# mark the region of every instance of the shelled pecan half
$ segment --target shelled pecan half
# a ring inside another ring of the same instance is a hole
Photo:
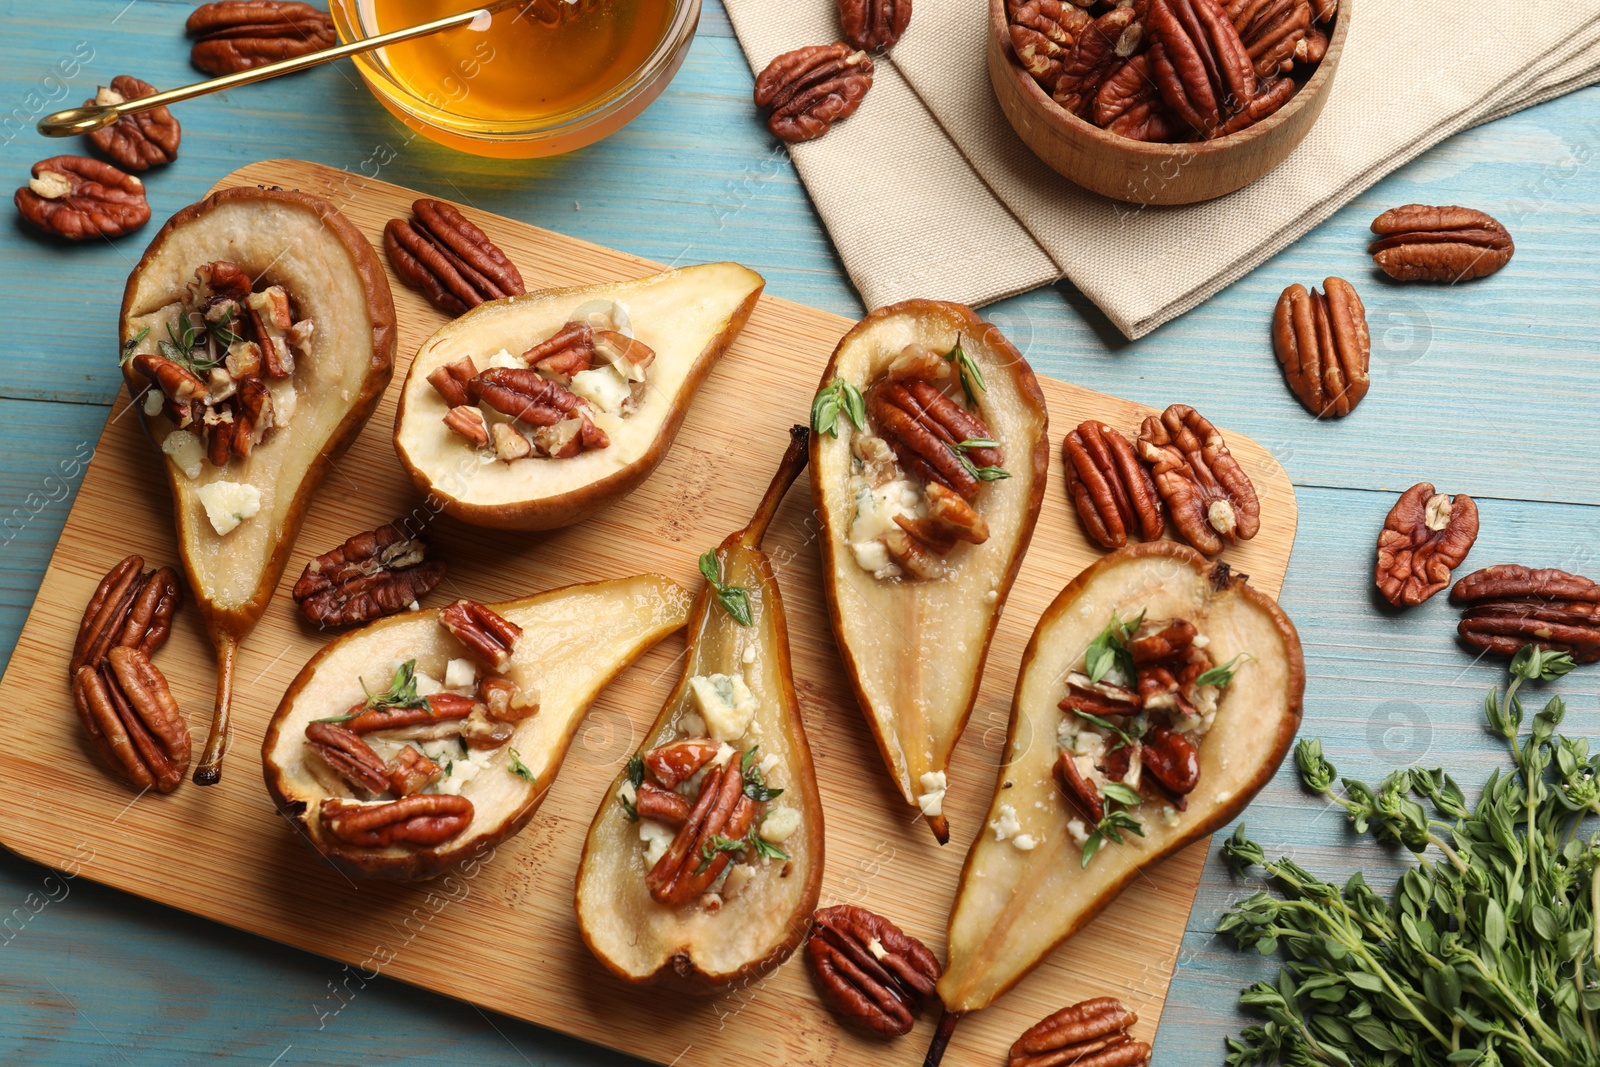
[[[154,789],[165,794],[176,789],[184,779],[190,761],[191,737],[167,681],[141,648],[120,646],[113,648],[98,665],[81,665],[73,675],[74,703],[91,742],[109,764],[139,790]]]
[[[532,369],[502,367],[486,370],[467,382],[465,387],[469,400],[474,403],[482,403],[506,416],[536,426],[553,426],[573,416],[579,405],[579,398],[557,382],[542,377]]]
[[[140,171],[171,162],[176,158],[181,139],[181,127],[168,108],[164,106],[122,116],[117,121],[90,134],[90,141],[100,152],[126,171]],[[114,105],[125,101],[154,95],[158,90],[148,83],[128,75],[118,75],[112,79],[110,86],[98,88],[96,96],[84,104]]]
[[[137,555],[130,555],[121,561],[103,578],[82,617],[68,672],[74,676],[81,665],[100,666],[113,647],[132,647],[151,655],[164,644],[170,633],[172,619],[181,602],[181,591],[175,571],[170,566],[143,573],[143,559]]]
[[[84,240],[97,237],[116,238],[142,226],[151,218],[142,181],[110,164],[85,157],[64,155],[44,159],[32,166],[30,182],[16,191],[13,202],[24,219],[43,232],[68,240]]]
[[[330,15],[308,4],[283,0],[221,0],[200,5],[187,17],[186,32],[196,40],[191,50],[191,63],[201,71],[214,76],[237,72],[331,47],[337,40]]]
[[[1188,405],[1173,404],[1159,416],[1146,417],[1136,446],[1141,459],[1150,465],[1153,481],[1178,531],[1192,546],[1210,555],[1221,552],[1227,542],[1253,539],[1260,527],[1260,505],[1251,480],[1228,449],[1222,436],[1209,421]]]
[[[1105,997],[1081,1002],[1054,1013],[1024,1032],[1011,1047],[1007,1067],[1142,1067],[1149,1062],[1151,1049],[1148,1044],[1132,1040],[1127,1031],[1137,1022],[1137,1015],[1113,998]]]
[[[1068,434],[1063,441],[1063,457],[1071,496],[1086,533],[1103,548],[1112,549],[1126,545],[1130,534],[1145,541],[1160,538],[1165,522],[1161,501],[1150,475],[1139,460],[1132,443],[1114,428],[1090,419]]]
[[[1197,747],[1186,735],[1163,726],[1158,725],[1150,728],[1141,740],[1139,752],[1145,769],[1169,795],[1182,797],[1193,791],[1199,781],[1200,769]]]
[[[321,626],[342,626],[365,622],[410,608],[438,586],[445,574],[445,563],[429,558],[429,544],[422,536],[410,534],[399,521],[354,535],[335,548],[310,560],[293,588],[292,597],[306,619]]]
[[[696,899],[713,883],[730,861],[729,852],[716,847],[716,839],[738,841],[748,833],[759,805],[743,793],[743,779],[738,769],[739,756],[735,756],[727,765],[713,769],[702,780],[698,796],[667,850],[646,875],[646,885],[655,901],[671,906],[679,906]]]
[[[521,628],[482,604],[475,601],[460,599],[440,611],[439,622],[465,646],[468,652],[483,665],[497,672],[503,672],[509,663],[517,641],[522,633]]]
[[[479,682],[479,697],[489,717],[507,723],[518,722],[536,715],[540,708],[540,698],[537,689],[525,690],[509,679],[490,675]]]
[[[1092,117],[1095,123],[1109,131],[1134,140],[1152,142],[1173,140],[1179,136],[1180,129],[1168,110],[1154,80],[1151,51],[1144,51],[1130,57],[1106,77],[1095,97]]]
[[[681,827],[690,814],[690,804],[681,794],[651,782],[641,782],[636,791],[635,811],[640,818],[655,821],[673,828]]]
[[[1294,68],[1297,48],[1304,39],[1312,23],[1312,9],[1308,0],[1229,0],[1224,8],[1250,55],[1257,78],[1266,78],[1273,74],[1287,74]]]
[[[925,1001],[933,996],[941,971],[938,960],[924,944],[879,915],[855,905],[837,905],[816,911],[806,949],[814,978],[824,1003],[845,1021],[882,1036],[891,1037],[909,1033]]]
[[[999,448],[971,447],[959,452],[956,446],[964,442],[992,440],[989,429],[978,416],[965,410],[927,381],[909,378],[884,380],[871,388],[867,400],[869,414],[907,472],[926,482],[941,484],[968,501],[975,498],[982,484],[974,469],[999,466],[1004,460]]]
[[[1072,753],[1062,751],[1058,756],[1052,771],[1057,787],[1075,810],[1091,825],[1098,824],[1105,816],[1103,799],[1094,783],[1084,776],[1079,770]]]
[[[402,747],[386,766],[388,788],[400,797],[407,797],[418,793],[441,779],[445,769],[412,746],[408,745]]]
[[[1448,585],[1451,571],[1465,559],[1479,532],[1478,508],[1471,497],[1461,493],[1453,497],[1435,491],[1431,483],[1418,483],[1401,495],[1388,515],[1377,542],[1376,584],[1386,599],[1395,606],[1413,606],[1427,600]]]
[[[1457,630],[1464,642],[1473,648],[1511,657],[1526,644],[1569,653],[1577,663],[1600,662],[1600,583],[1557,569],[1532,569],[1519,565],[1495,565],[1460,578],[1450,593],[1451,602],[1465,609]]]
[[[1374,220],[1370,229],[1379,236],[1368,248],[1379,268],[1392,278],[1405,281],[1417,280],[1450,283],[1479,278],[1495,273],[1513,257],[1514,242],[1502,224],[1484,212],[1461,207],[1412,204],[1387,210]]]
[[[773,134],[786,142],[799,142],[819,137],[838,121],[854,113],[871,86],[874,67],[870,56],[844,42],[800,48],[775,57],[756,79],[753,97],[758,107],[771,109],[766,123]]]
[[[857,50],[874,51],[885,50],[893,47],[906,29],[912,16],[913,0],[835,0],[844,37]]]
[[[414,201],[412,220],[392,219],[384,226],[384,246],[394,271],[406,285],[422,293],[436,307],[448,315],[458,315],[487,301],[527,292],[519,270],[482,230],[466,218],[452,204],[425,198]]]
[[[1227,118],[1246,107],[1256,94],[1256,78],[1251,58],[1234,26],[1217,0],[1149,0],[1147,29],[1153,39],[1152,70],[1163,99],[1179,120],[1204,137],[1216,137]]]
[[[1245,107],[1224,122],[1217,132],[1218,137],[1226,136],[1246,129],[1265,119],[1289,101],[1298,89],[1298,83],[1289,77],[1268,77],[1258,82],[1257,93]]]
[[[1352,285],[1341,278],[1327,277],[1322,292],[1293,283],[1282,292],[1276,306],[1272,324],[1274,350],[1292,391],[1308,411],[1318,417],[1341,417],[1352,412],[1370,389],[1370,336],[1364,306]]]
[[[359,735],[382,730],[407,730],[418,727],[433,726],[441,727],[443,732],[459,732],[458,721],[467,718],[478,704],[471,697],[447,692],[431,694],[415,705],[369,707],[365,704],[358,704],[352,710],[354,717],[342,724],[347,729]]]
[[[471,821],[474,809],[471,801],[464,796],[444,794],[417,794],[386,803],[366,804],[335,797],[324,798],[319,809],[323,827],[335,838],[358,847],[385,848],[397,845],[432,847],[443,843],[458,835]]]
[[[348,783],[373,794],[380,794],[388,790],[390,783],[389,772],[383,759],[355,732],[342,725],[314,720],[305,729],[306,743]]]
[[[1101,86],[1116,68],[1135,51],[1142,39],[1144,28],[1137,20],[1134,7],[1113,7],[1080,31],[1055,83],[1053,98],[1066,110],[1083,117],[1089,115]]]
[[[719,750],[720,744],[708,737],[697,737],[680,739],[657,746],[644,754],[643,762],[653,778],[664,787],[671,789],[689,778],[709,762]]]

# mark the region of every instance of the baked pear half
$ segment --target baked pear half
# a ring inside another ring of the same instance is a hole
[[[663,981],[692,991],[707,993],[779,966],[801,941],[818,898],[824,858],[823,823],[811,755],[793,682],[784,612],[773,567],[759,546],[783,495],[807,461],[804,427],[797,427],[782,464],[750,524],[701,558],[707,584],[694,605],[684,673],[638,752],[605,794],[586,839],[577,879],[576,909],[584,942],[610,971],[631,982]]]
[[[465,600],[440,608],[387,617],[332,641],[305,666],[287,691],[266,732],[262,752],[266,786],[280,812],[335,866],[354,876],[400,879],[428,879],[520,831],[545,798],[585,712],[605,685],[651,646],[687,622],[690,594],[666,578],[648,575],[572,586],[492,606]]]
[[[989,1005],[1111,902],[1140,872],[1234,819],[1273,775],[1288,751],[1301,719],[1305,669],[1296,629],[1273,600],[1190,547],[1153,541],[1113,552],[1080,573],[1047,608],[1023,656],[1007,741],[987,824],[967,856],[948,928],[948,964],[937,988],[949,1018]]]
[[[422,346],[411,366],[399,402],[395,431],[396,452],[420,491],[439,501],[447,513],[479,526],[540,531],[573,524],[641,484],[666,455],[700,385],[746,323],[763,289],[763,278],[740,265],[723,262],[681,268],[631,281],[543,291],[487,302],[447,324]]]
[[[222,190],[174,215],[158,233],[127,281],[121,313],[120,338],[124,379],[149,435],[160,451],[172,494],[181,562],[218,656],[217,700],[210,734],[192,778],[199,784],[216,783],[228,738],[233,666],[238,646],[260,618],[285,566],[310,500],[329,466],[359,434],[391,378],[396,342],[394,307],[385,274],[365,237],[327,201],[293,191],[245,187]]]
[[[874,311],[842,337],[824,373],[813,411],[811,488],[822,520],[821,552],[829,615],[845,667],[890,773],[906,802],[919,808],[941,844],[950,833],[943,808],[949,758],[973,708],[992,635],[1032,535],[1044,494],[1049,450],[1045,401],[1030,367],[1013,345],[967,306],[914,299]]]

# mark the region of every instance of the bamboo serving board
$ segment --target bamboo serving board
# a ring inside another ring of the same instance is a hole
[[[889,1045],[843,1030],[817,1002],[800,952],[767,978],[704,1000],[633,988],[607,974],[581,944],[572,904],[577,857],[596,806],[676,681],[684,639],[670,636],[601,694],[537,816],[489,859],[428,884],[353,883],[318,858],[275,813],[262,785],[259,748],[266,721],[294,676],[326,638],[298,616],[288,592],[308,558],[358,531],[423,508],[392,451],[393,404],[411,356],[445,318],[391,276],[400,321],[399,365],[385,401],[316,497],[275,598],[240,654],[234,707],[235,739],[219,786],[136,796],[107,776],[88,751],[69,696],[65,669],[81,613],[99,578],[125,553],[140,552],[150,566],[177,562],[167,490],[153,449],[119,395],[0,687],[12,738],[0,751],[0,838],[24,857],[344,962],[351,989],[381,973],[664,1064],[742,1063],[848,1066],[920,1062],[932,1025]],[[788,610],[794,665],[826,814],[827,863],[821,904],[853,902],[884,913],[943,957],[945,922],[964,856],[987,811],[1021,654],[1035,621],[1063,584],[1099,554],[1083,537],[1066,495],[1056,446],[1044,508],[1028,555],[995,636],[975,714],[954,757],[946,806],[953,841],[941,849],[894,791],[841,670],[823,606],[813,512],[804,478],[789,495],[767,538]],[[821,369],[848,321],[768,296],[701,390],[669,456],[641,489],[580,526],[544,535],[489,532],[441,518],[433,536],[451,572],[429,606],[462,596],[493,602],[565,584],[653,570],[697,589],[696,557],[746,521],[786,444],[788,426],[806,419]],[[998,1064],[1018,1032],[1060,1006],[1094,995],[1117,995],[1141,1016],[1136,1033],[1148,1040],[1158,1021],[1207,848],[1198,842],[1148,875],[995,1006],[962,1022],[949,1063]],[[463,208],[507,251],[532,289],[635,277],[660,269],[650,262],[520,223]],[[416,192],[317,165],[276,159],[246,166],[218,185],[275,184],[328,198],[379,246],[385,220],[407,216]],[[1230,446],[1252,477],[1264,504],[1260,535],[1224,557],[1269,594],[1280,590],[1297,524],[1294,492],[1281,466],[1255,442],[1230,433]],[[213,659],[196,611],[186,604],[159,659],[199,742],[213,698]],[[1133,431],[1147,408],[1042,377],[1055,447],[1064,432],[1090,416]]]

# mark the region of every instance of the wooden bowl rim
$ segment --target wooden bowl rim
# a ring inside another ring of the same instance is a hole
[[[1196,142],[1144,142],[1111,133],[1064,109],[1047,94],[1016,57],[1010,39],[1004,0],[989,0],[992,37],[999,46],[1014,78],[1019,80],[1030,105],[1046,119],[1064,126],[1075,135],[1083,136],[1106,148],[1133,156],[1159,160],[1220,152],[1236,148],[1255,138],[1266,136],[1316,99],[1333,75],[1345,43],[1353,0],[1340,0],[1328,49],[1312,75],[1287,103],[1265,119],[1236,133],[1212,140]]]

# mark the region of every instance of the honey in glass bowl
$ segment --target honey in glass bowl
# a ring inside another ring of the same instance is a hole
[[[487,24],[453,29],[357,57],[356,63],[370,89],[391,112],[429,138],[473,153],[506,157],[539,156],[569,151],[607,135],[637,115],[658,95],[682,63],[698,20],[699,0],[531,0],[526,4],[497,12]],[[466,9],[472,0],[333,0],[331,6],[341,38],[369,36],[418,24]]]

